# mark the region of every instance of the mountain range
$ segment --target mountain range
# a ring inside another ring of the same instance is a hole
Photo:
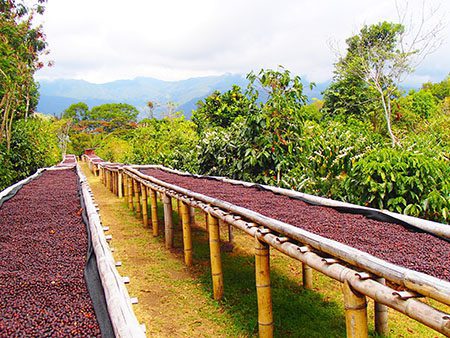
[[[172,102],[177,106],[176,110],[182,112],[186,118],[190,118],[192,109],[196,109],[196,104],[216,90],[223,92],[229,90],[235,84],[244,89],[248,83],[244,75],[234,74],[225,74],[218,76],[200,77],[177,81],[166,81],[145,77],[140,77],[130,80],[119,80],[102,84],[95,84],[83,80],[65,79],[39,81],[40,87],[40,98],[37,111],[47,114],[58,116],[71,104],[79,102],[84,102],[90,107],[106,103],[127,103],[133,105],[140,111],[139,119],[143,118],[148,116],[147,102],[151,101],[157,104],[153,115],[159,119],[166,110],[167,103]],[[305,84],[305,93],[310,98],[321,98],[321,92],[330,84],[327,82],[316,86],[313,90],[309,90],[309,86]]]

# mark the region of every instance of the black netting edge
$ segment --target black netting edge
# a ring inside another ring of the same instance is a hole
[[[346,213],[358,215],[362,215],[370,219],[388,223],[401,225],[412,231],[420,233],[427,233],[444,240],[450,243],[450,239],[438,235],[419,228],[411,224],[376,210],[370,210],[362,208],[358,208],[358,206],[352,207],[331,206],[322,204],[318,202],[313,202],[299,196],[288,196],[271,190],[257,183],[247,182],[252,185],[246,185],[242,183],[223,182],[220,177],[194,174],[185,172],[178,175],[218,181],[225,183],[233,184],[249,188],[255,188],[259,190],[270,192],[276,195],[280,195],[301,201],[307,204],[315,206],[327,207],[335,210],[341,213]],[[154,168],[164,171],[164,169]],[[165,172],[171,173],[169,170]],[[148,168],[143,168],[144,170]]]

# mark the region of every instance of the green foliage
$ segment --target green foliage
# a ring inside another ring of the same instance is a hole
[[[308,193],[338,199],[345,199],[345,194],[342,190],[342,184],[353,167],[364,154],[383,145],[383,140],[381,136],[370,132],[370,125],[351,118],[345,123],[337,121],[332,121],[322,125],[311,122],[305,124],[305,134],[302,140],[301,156],[299,156],[296,166],[286,174],[282,184],[287,187],[293,187]]]
[[[449,220],[450,200],[450,186],[448,178],[450,174],[450,167],[447,161],[439,160],[425,155],[403,150],[385,148],[373,151],[362,158],[352,169],[344,185],[349,201],[358,203],[362,202],[367,206],[383,209],[387,209],[414,216],[422,217],[438,221],[445,222]]]
[[[68,108],[64,110],[61,117],[65,119],[72,119],[75,121],[87,120],[89,117],[89,108],[86,103],[82,102],[78,102],[69,106]]]
[[[130,140],[132,147],[132,152],[127,159],[127,162],[141,164],[162,164],[171,167],[197,172],[196,151],[196,145],[198,141],[197,135],[195,131],[195,126],[193,122],[184,120],[184,117],[179,117],[171,118],[167,117],[161,120],[151,119],[152,122],[133,130]]]
[[[192,120],[197,126],[198,133],[201,134],[206,128],[217,127],[228,128],[238,116],[244,116],[248,115],[250,103],[250,100],[241,92],[241,88],[237,85],[233,85],[232,89],[222,94],[217,90],[203,101],[199,101],[197,110],[193,111]]]
[[[37,119],[28,119],[27,121],[21,120],[14,123],[13,130],[13,136],[11,140],[11,147],[8,151],[5,143],[0,144],[0,161],[2,164],[0,167],[0,191],[8,186],[30,175],[40,168],[53,165],[60,161],[61,157],[58,147],[58,141],[56,136],[52,131],[52,127],[51,122]]]
[[[448,76],[442,81],[438,83],[434,83],[428,82],[424,84],[423,83],[422,89],[431,93],[436,99],[440,101],[445,100],[445,98],[450,97],[450,75],[446,75]]]
[[[31,114],[37,104],[38,93],[36,84],[33,78],[33,73],[44,65],[39,61],[39,57],[44,51],[46,46],[45,37],[40,26],[33,25],[32,20],[36,14],[43,14],[42,0],[32,7],[30,2],[16,1],[0,1],[0,16],[0,144],[5,140],[8,151],[11,144],[13,122],[21,118],[25,118]]]

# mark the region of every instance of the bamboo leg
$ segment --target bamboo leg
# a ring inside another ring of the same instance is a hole
[[[192,266],[192,240],[190,220],[189,213],[189,207],[186,203],[182,202],[181,205],[181,214],[182,222],[183,236],[184,252],[185,264],[188,266]]]
[[[205,212],[205,227],[208,232],[209,227],[208,226],[208,220],[207,222],[208,218],[208,213]]]
[[[118,175],[118,197],[121,198],[123,197],[123,175],[124,174],[120,173]]]
[[[182,220],[181,209],[180,204],[181,204],[180,200],[177,199],[177,209],[178,219],[178,223],[181,228],[182,225]]]
[[[159,227],[157,209],[157,200],[156,191],[152,189],[150,189],[151,205],[151,213],[153,236],[157,237],[159,233]]]
[[[173,248],[173,217],[172,202],[172,198],[166,194],[163,194],[164,213],[165,233],[165,245],[167,249],[169,249]]]
[[[133,188],[135,196],[135,210],[138,217],[141,217],[141,209],[140,200],[139,183],[137,182],[138,181],[133,179]]]
[[[129,175],[127,179],[128,183],[128,194],[129,192],[128,199],[128,205],[130,210],[134,210],[133,195],[133,180]]]
[[[190,221],[192,226],[196,225],[195,224],[195,208],[191,206],[189,207],[190,209]]]
[[[375,326],[375,332],[379,335],[388,337],[387,336],[389,335],[388,320],[388,307],[385,305],[381,304],[377,302],[374,302],[374,306]],[[378,278],[377,281],[382,284],[384,285],[386,284],[385,279],[386,278]]]
[[[142,200],[141,198],[142,206],[142,215],[143,223],[144,227],[148,227],[148,206],[147,191],[147,187],[143,184],[141,182],[141,194]]]
[[[223,276],[221,259],[220,246],[220,237],[219,220],[215,217],[209,214],[208,216],[209,230],[210,257],[211,261],[211,269],[213,285],[213,291],[214,299],[218,300],[222,299],[223,295]]]
[[[313,288],[312,276],[313,270],[311,267],[304,263],[302,263],[302,278],[303,286],[305,289],[312,290]]]
[[[269,246],[256,238],[255,247],[255,262],[256,282],[258,309],[258,319],[259,337],[264,338],[269,337],[273,337],[273,324],[272,301],[270,281],[270,257]]]
[[[358,293],[352,289],[347,280],[343,284],[343,291],[345,307],[346,327],[347,333],[347,337],[356,338],[361,338],[368,337],[367,312],[367,306],[366,297],[363,295]]]
[[[128,200],[128,186],[127,175],[125,174],[123,174],[123,189],[125,202],[129,201]]]
[[[229,243],[232,244],[234,239],[232,228],[231,224],[228,223],[227,226],[228,224],[228,235]]]

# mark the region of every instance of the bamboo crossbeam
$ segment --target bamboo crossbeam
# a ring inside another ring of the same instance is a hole
[[[320,236],[283,222],[262,215],[251,210],[236,206],[230,203],[216,199],[182,188],[143,174],[133,168],[127,167],[124,169],[131,174],[165,188],[186,196],[216,206],[257,223],[302,243],[308,244],[315,249],[338,258],[352,265],[368,271],[402,286],[444,303],[450,306],[450,283],[440,279],[390,263],[366,253],[338,242]]]

